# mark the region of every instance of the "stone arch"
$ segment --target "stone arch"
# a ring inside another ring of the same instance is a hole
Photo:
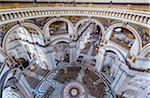
[[[7,55],[1,47],[0,48],[0,54],[1,54],[6,58]]]
[[[18,71],[19,72],[21,71],[17,68],[13,68],[15,69],[9,69],[2,75],[1,80],[0,87],[3,88],[6,84],[8,80],[9,79],[14,76],[14,72]]]
[[[138,54],[142,47],[142,43],[141,38],[139,34],[133,27],[128,24],[122,23],[116,23],[107,28],[105,33],[104,38],[106,40],[110,40],[110,38],[112,34],[112,30],[117,27],[123,27],[127,29],[132,32],[135,37],[135,40],[137,40],[136,50],[137,48],[136,56]]]
[[[4,83],[7,84],[7,82],[10,78],[15,77],[16,77],[18,80],[20,76],[19,76],[16,74],[13,73],[20,73],[21,71],[21,70],[17,68],[12,68],[14,69],[10,69],[8,70],[9,72],[7,76],[7,78],[6,78]]]
[[[65,37],[59,37],[55,39],[51,41],[51,42],[48,47],[48,49],[52,51],[53,53],[52,52],[53,58],[53,63],[54,61],[57,67],[58,65],[57,66],[58,62],[60,62],[64,61],[68,63],[71,62],[72,58],[71,58],[73,54],[73,52],[71,52],[70,47],[70,42],[71,40],[69,38]],[[65,46],[68,46],[64,48],[65,47],[61,45],[63,44],[61,43],[65,44]],[[58,45],[60,45],[61,44],[60,48]],[[59,49],[63,49],[64,50],[59,50]]]
[[[42,32],[40,28],[36,25],[32,23],[21,23],[21,25],[17,24],[18,25],[15,25],[8,30],[5,34],[2,41],[2,47],[6,53],[6,44],[5,44],[8,37],[13,31],[19,27],[26,26],[27,27],[31,27],[35,29],[36,31],[37,29],[37,33],[42,37],[43,37],[42,34]]]
[[[140,58],[141,57],[145,57],[149,52],[150,54],[150,43],[149,43],[143,47],[139,53]]]
[[[7,69],[9,70],[5,71],[1,78],[0,89],[1,87],[0,93],[1,91],[0,96],[2,96],[3,89],[7,88],[9,86],[7,84],[10,79],[12,78],[16,78],[18,80],[19,79],[21,74],[17,74],[21,72],[21,70],[17,68],[13,68],[11,69]]]
[[[86,19],[83,19],[77,22],[75,26],[75,31],[76,29],[75,33],[77,33],[77,29],[81,23],[85,22],[89,20],[94,23],[95,23],[101,28],[102,32],[102,37],[104,32],[105,32],[105,28],[104,27],[100,22],[95,19],[88,18],[84,18]]]
[[[135,60],[135,64],[134,68],[141,69],[145,70],[146,71],[150,70],[150,43],[149,43],[143,47],[138,55],[136,62]]]
[[[121,51],[114,47],[109,45],[106,45],[104,46],[100,49],[104,49],[106,53],[106,51],[111,51],[115,53],[116,53],[116,54],[122,62],[126,64],[125,57],[121,52]]]
[[[9,80],[8,78],[6,83],[4,87],[5,88],[6,88],[10,86],[14,86],[12,84],[12,80],[15,81],[13,80],[17,81],[16,77],[13,76],[9,78]]]
[[[97,61],[98,59],[100,63],[98,64],[96,68],[98,69],[98,72],[103,72],[105,74],[110,76],[111,78],[111,80],[109,80],[111,84],[113,83],[115,79],[118,72],[119,67],[123,65],[123,66],[126,65],[126,61],[124,56],[121,52],[121,51],[114,47],[115,46],[106,45],[102,47],[99,52],[101,53],[100,56],[101,54],[100,58],[97,58]]]
[[[47,30],[48,32],[48,26],[53,23],[57,21],[62,21],[66,23],[71,27],[72,31],[72,32],[69,33],[69,35],[73,35],[75,30],[73,25],[71,21],[65,18],[54,18],[50,20],[45,24],[45,26],[43,28],[44,36],[44,38],[47,32],[48,34]]]

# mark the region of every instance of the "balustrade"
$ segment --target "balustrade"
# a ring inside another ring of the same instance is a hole
[[[10,20],[12,21],[16,21],[20,18],[24,18],[28,19],[29,17],[33,17],[34,19],[35,15],[37,17],[39,16],[40,18],[42,14],[43,18],[45,16],[49,16],[47,15],[54,16],[58,15],[60,16],[66,15],[70,16],[69,15],[82,16],[89,16],[87,15],[94,17],[103,17],[116,19],[121,20],[125,20],[129,22],[132,22],[136,24],[136,23],[146,27],[150,27],[150,14],[147,12],[140,11],[124,10],[117,9],[101,8],[96,9],[94,8],[82,8],[68,7],[64,8],[60,7],[41,7],[43,8],[39,7],[40,8],[36,7],[38,8],[31,8],[13,9],[12,11],[8,10],[3,11],[2,9],[0,12],[0,24],[4,24],[9,22]]]

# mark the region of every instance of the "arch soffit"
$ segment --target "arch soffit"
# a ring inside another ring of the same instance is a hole
[[[102,31],[102,36],[105,31],[105,28],[104,27],[100,22],[95,19],[87,18],[83,19],[82,19],[76,23],[75,28],[76,31],[75,31],[77,35],[77,30],[80,24],[90,20],[91,22],[95,23],[99,26]]]
[[[8,37],[13,31],[19,27],[20,27],[20,25],[19,24],[15,25],[8,30],[5,34],[2,41],[2,47],[6,53],[6,48],[5,45],[7,44],[5,44]],[[21,26],[32,27],[33,28],[38,31],[38,34],[42,37],[43,37],[42,34],[42,30],[36,25],[32,23],[21,23]]]
[[[37,32],[38,30],[38,34],[42,37],[44,36],[42,35],[43,33],[41,29],[36,25],[32,23],[22,23],[21,26],[25,26],[34,28]]]
[[[59,37],[59,38],[52,40],[50,44],[52,46],[60,42],[65,42],[70,43],[71,39],[66,37]]]
[[[73,25],[71,21],[65,18],[54,18],[50,20],[44,25],[43,29],[44,35],[45,35],[47,27],[51,24],[57,21],[62,21],[66,23],[72,27],[73,33],[72,31],[70,35],[74,34],[74,32],[75,30]]]
[[[131,26],[129,24],[125,25],[125,23],[117,23],[113,24],[109,27],[107,28],[105,33],[104,37],[106,37],[106,35],[111,35],[109,36],[109,40],[112,34],[112,32],[108,32],[111,30],[117,27],[123,27],[127,29],[132,32],[135,37],[138,41],[139,47],[138,51],[140,51],[142,47],[142,41],[140,36],[138,32]],[[108,33],[109,33],[110,34],[108,34]]]

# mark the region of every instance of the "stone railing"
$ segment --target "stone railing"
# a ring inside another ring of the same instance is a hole
[[[150,28],[150,12],[137,11],[133,10],[126,10],[118,9],[100,8],[88,8],[66,7],[35,7],[33,8],[29,8],[13,9],[1,10],[0,13],[0,25],[15,21],[19,21],[25,19],[36,18],[40,17],[57,16],[80,16],[97,17],[108,18],[120,20],[126,23],[126,22],[130,22],[136,24],[142,25],[142,26]]]

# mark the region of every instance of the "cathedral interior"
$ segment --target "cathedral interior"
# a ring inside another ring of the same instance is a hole
[[[150,1],[146,0],[91,0],[0,0],[0,98],[150,98]]]

